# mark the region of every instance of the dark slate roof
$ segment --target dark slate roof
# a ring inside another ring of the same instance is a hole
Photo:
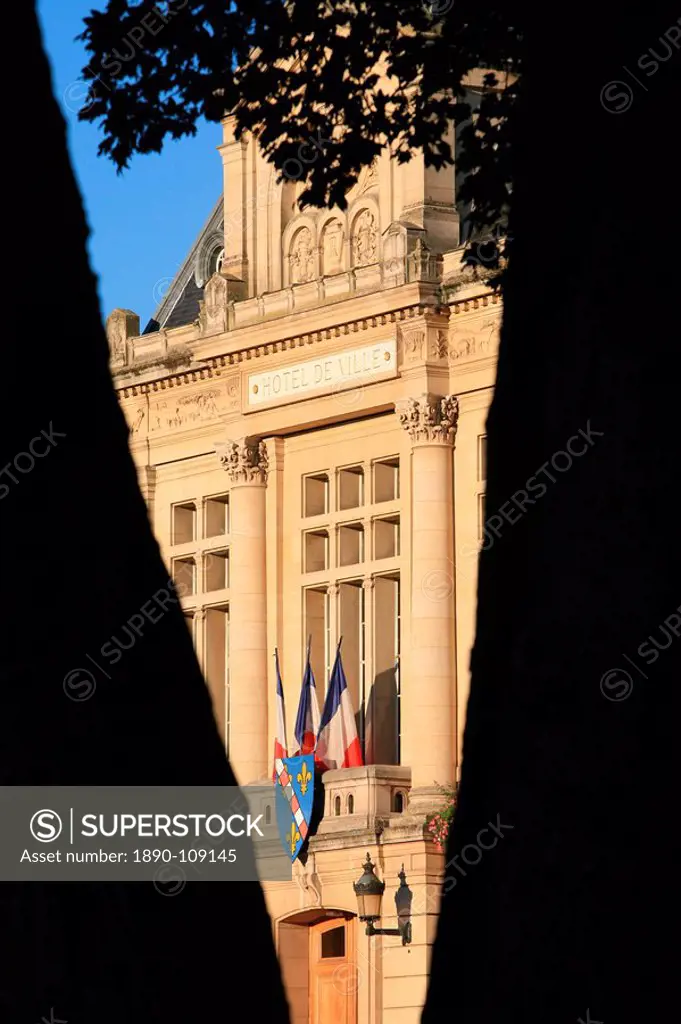
[[[223,200],[221,195],[205,224],[197,237],[167,292],[144,329],[143,334],[153,333],[161,328],[168,329],[187,325],[193,323],[199,315],[199,304],[203,297],[203,280],[201,285],[197,284],[196,275],[204,273],[208,255],[219,244],[223,229]]]
[[[192,276],[185,287],[180,298],[164,324],[165,329],[186,325],[194,322],[199,314],[199,303],[203,297],[204,289],[196,284],[194,277]]]

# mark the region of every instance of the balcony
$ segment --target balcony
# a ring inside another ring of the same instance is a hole
[[[411,785],[411,771],[409,767],[385,765],[370,765],[358,768],[327,771],[322,777],[324,789],[324,815],[311,844],[316,848],[323,846],[327,840],[337,843],[339,839],[347,838],[349,846],[355,843],[360,833],[369,833],[373,836],[394,825],[399,825],[408,805],[408,798]]]

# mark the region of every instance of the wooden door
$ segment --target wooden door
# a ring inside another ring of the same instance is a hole
[[[355,952],[355,920],[338,917],[310,927],[310,1024],[357,1024],[357,972]]]

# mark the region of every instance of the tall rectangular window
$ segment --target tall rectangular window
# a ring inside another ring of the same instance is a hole
[[[355,565],[364,561],[364,528],[362,523],[342,524],[338,529],[338,566]]]
[[[183,558],[176,558],[172,560],[172,574],[177,591],[180,596],[190,596],[196,594],[197,590],[196,567],[195,560],[191,555]]]
[[[374,604],[374,674],[368,700],[366,734],[366,763],[399,764],[400,753],[399,680],[400,635],[400,577],[392,575],[375,577]]]
[[[364,471],[360,465],[338,470],[338,510],[340,511],[361,506],[364,502]]]
[[[342,637],[342,661],[354,710],[358,735],[362,738],[364,731],[363,711],[364,697],[364,685],[363,668],[364,656],[363,645],[364,623],[364,593],[361,580],[340,583],[338,596],[339,608],[339,630]]]
[[[309,588],[304,591],[304,602],[305,636],[311,638],[311,665],[316,680],[318,697],[321,705],[326,691],[326,686],[330,670],[330,631],[329,598],[326,588]]]
[[[377,503],[399,499],[400,490],[399,483],[399,457],[374,462],[374,500]]]
[[[179,504],[172,506],[172,537],[171,544],[176,545],[192,542],[196,539],[196,506],[192,501],[187,503]]]
[[[304,570],[306,573],[323,571],[329,569],[329,538],[327,530],[316,530],[304,533]]]
[[[331,464],[315,472],[301,473],[302,514],[299,531],[302,561],[303,645],[309,635],[312,639],[312,666],[323,701],[338,639],[342,636],[342,655],[358,731],[367,763],[399,764],[399,560],[401,556],[400,533],[400,458],[389,452],[374,459],[369,452],[366,459],[350,465]]]
[[[226,535],[230,532],[229,515],[229,499],[228,495],[221,495],[206,499],[205,504],[205,528],[204,537],[209,538]]]
[[[228,655],[229,613],[227,605],[206,608],[205,615],[204,669],[213,703],[214,711],[220,732],[227,743]]]
[[[204,553],[203,568],[203,590],[208,593],[225,588],[229,586],[229,554],[228,549],[224,549],[217,551],[212,551]]]
[[[303,478],[303,516],[308,517],[327,514],[329,510],[329,479],[327,474],[321,473],[307,476]]]
[[[400,552],[400,519],[398,514],[375,520],[374,525],[374,559],[380,559],[398,556]]]

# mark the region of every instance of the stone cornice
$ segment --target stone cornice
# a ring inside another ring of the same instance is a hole
[[[254,344],[226,354],[208,358],[195,367],[138,383],[119,383],[117,390],[122,398],[140,396],[195,382],[220,376],[224,367],[236,367],[243,363],[293,349],[317,344],[339,337],[350,336],[380,326],[396,324],[429,314],[447,320],[450,315],[499,304],[501,300],[498,295],[490,293],[442,305],[415,304],[385,313],[351,320],[330,327],[291,336],[263,344]]]

